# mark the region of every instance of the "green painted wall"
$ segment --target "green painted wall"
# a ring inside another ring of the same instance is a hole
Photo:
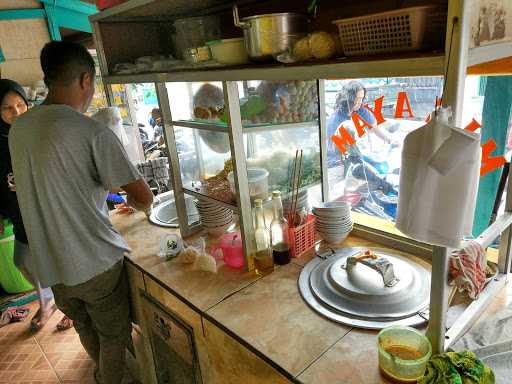
[[[485,143],[490,139],[496,140],[497,148],[493,154],[495,156],[504,154],[507,138],[508,127],[511,115],[512,97],[512,76],[491,76],[487,78],[485,86],[485,95],[482,119],[482,135],[481,142]],[[488,227],[498,187],[499,180],[501,176],[502,169],[500,168],[481,177],[478,192],[476,209],[473,228],[473,235],[478,236]]]

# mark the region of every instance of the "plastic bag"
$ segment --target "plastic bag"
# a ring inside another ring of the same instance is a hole
[[[322,31],[317,31],[296,41],[291,50],[281,53],[275,57],[277,60],[284,63],[291,63],[315,60],[323,60],[333,58],[342,54],[341,44],[338,35]]]

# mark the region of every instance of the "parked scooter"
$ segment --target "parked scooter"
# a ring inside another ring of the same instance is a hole
[[[384,219],[394,221],[398,202],[398,181],[399,167],[392,168],[390,164],[387,160],[378,161],[365,154],[357,159],[357,161],[351,162],[345,180],[345,194],[347,198],[351,200],[354,211],[364,213]],[[392,153],[397,147],[390,146],[386,159],[392,158]]]

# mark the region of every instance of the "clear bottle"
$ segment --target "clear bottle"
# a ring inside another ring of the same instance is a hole
[[[289,238],[289,228],[287,220],[284,217],[280,191],[275,191],[272,193],[273,207],[273,219],[270,228],[272,253],[273,259],[275,264],[284,265],[289,263],[291,258]]]
[[[274,263],[270,246],[269,231],[265,224],[264,214],[261,199],[257,199],[254,201],[255,207],[254,211],[255,221],[255,232],[256,252],[254,260],[256,274],[261,275],[265,275],[271,273],[274,269]]]

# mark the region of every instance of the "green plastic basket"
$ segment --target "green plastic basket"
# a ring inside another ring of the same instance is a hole
[[[13,232],[13,226],[9,221],[5,220],[4,223],[4,233],[0,235],[0,284],[7,293],[19,293],[33,290],[34,288],[25,278],[15,265],[13,260],[15,240]]]

